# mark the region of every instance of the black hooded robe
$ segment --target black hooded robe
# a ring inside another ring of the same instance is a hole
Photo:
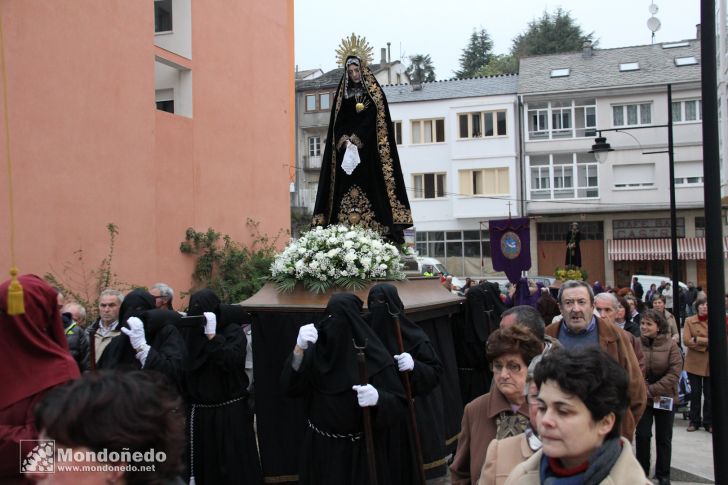
[[[443,370],[442,364],[425,331],[404,315],[404,305],[399,297],[396,287],[388,283],[380,283],[370,289],[368,297],[368,308],[370,312],[366,319],[391,355],[400,354],[392,313],[398,313],[404,350],[412,356],[415,364],[409,375],[410,383],[415,405],[415,415],[427,479],[443,476],[446,472],[446,433],[444,423],[444,406],[441,394],[433,391],[439,385]],[[401,477],[397,477],[397,483],[419,483],[417,469],[400,466]],[[415,448],[412,443],[403,448],[401,462],[412,461],[412,454]],[[412,434],[408,427],[406,432]],[[410,421],[404,421],[408,426]]]
[[[412,217],[398,155],[393,128],[386,98],[376,79],[369,69],[359,63],[361,71],[361,83],[362,95],[357,99],[353,94],[353,85],[345,70],[335,94],[323,157],[312,224],[324,226],[332,224],[358,225],[372,229],[400,244],[404,242],[403,230],[412,226]],[[357,146],[361,162],[349,176],[341,167],[348,140]],[[357,112],[357,103],[365,108]]]
[[[194,441],[188,440],[188,462],[194,460],[192,470],[197,484],[262,484],[262,474],[248,402],[248,378],[245,372],[245,361],[247,341],[241,325],[243,320],[242,309],[237,305],[222,305],[212,290],[204,289],[191,295],[188,316],[198,316],[207,311],[215,313],[217,317],[216,335],[210,340],[204,334],[204,323],[182,326],[181,331],[190,355],[183,374],[183,387],[189,409],[188,418],[188,439],[191,425]]]
[[[317,343],[310,344],[297,371],[292,368],[292,354],[284,365],[282,376],[282,387],[292,397],[303,397],[308,420],[302,445],[299,472],[299,485],[366,485],[370,484],[365,439],[363,435],[363,414],[352,386],[359,383],[357,363],[352,338],[360,345],[366,342],[365,351],[370,384],[377,389],[379,396],[376,406],[369,407],[372,421],[378,481],[378,485],[397,485],[391,478],[391,468],[397,467],[403,441],[399,424],[405,417],[406,400],[394,361],[379,340],[360,315],[363,302],[353,294],[340,293],[332,296],[325,311],[326,316],[317,326],[319,334]]]
[[[460,316],[453,328],[453,336],[458,364],[460,387],[463,406],[475,398],[488,392],[491,385],[492,376],[486,354],[485,345],[491,332],[499,327],[501,314],[505,311],[505,307],[499,297],[500,292],[495,283],[484,282],[470,288],[466,295],[465,314]]]
[[[170,385],[179,390],[181,383],[181,373],[183,364],[186,357],[185,345],[176,327],[176,323],[181,318],[178,313],[170,310],[156,309],[154,299],[147,291],[140,289],[136,289],[129,293],[124,299],[120,308],[120,317],[119,326],[128,328],[127,319],[133,316],[140,318],[144,324],[145,338],[150,348],[144,365],[143,370],[156,371],[164,375]],[[126,334],[122,333],[113,338],[101,356],[97,364],[97,369],[141,370],[141,366]]]

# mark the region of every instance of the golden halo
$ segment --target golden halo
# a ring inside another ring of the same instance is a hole
[[[369,65],[373,58],[373,49],[363,36],[358,36],[353,32],[350,37],[343,38],[339,46],[336,50],[337,60],[338,65],[345,67],[345,63],[348,56],[357,56],[361,61],[363,66]]]

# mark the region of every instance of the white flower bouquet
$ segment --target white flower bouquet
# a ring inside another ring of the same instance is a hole
[[[293,290],[297,282],[302,282],[305,288],[313,292],[324,292],[333,286],[353,290],[364,288],[370,279],[404,279],[399,251],[396,246],[384,241],[380,235],[374,231],[357,226],[332,225],[325,227],[318,226],[304,233],[297,239],[292,241],[275,259],[271,266],[271,278],[277,285],[279,292],[289,292]]]

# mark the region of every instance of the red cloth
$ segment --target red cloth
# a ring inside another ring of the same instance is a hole
[[[0,395],[0,410],[49,388],[79,377],[78,367],[69,351],[57,302],[57,292],[43,280],[34,275],[23,275],[18,278],[23,288],[25,314],[12,316],[7,315],[7,298],[9,279],[0,286],[0,355],[4,361],[0,368],[0,381],[2,388]]]

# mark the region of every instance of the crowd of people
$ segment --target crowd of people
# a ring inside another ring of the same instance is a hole
[[[466,317],[473,327],[453,336],[457,346],[470,345],[470,354],[480,351],[487,373],[470,375],[491,384],[469,386],[457,446],[448,467],[452,484],[598,483],[610,476],[615,483],[648,483],[654,425],[656,457],[654,475],[661,485],[669,484],[673,419],[679,402],[678,384],[684,369],[691,385],[689,431],[712,430],[708,363],[707,302],[699,292],[681,334],[663,294],[656,293],[646,308],[634,290],[596,293],[585,281],[564,282],[555,297],[522,280],[508,299],[502,300],[492,282],[472,283],[466,291]],[[19,440],[50,439],[71,450],[164,450],[167,460],[152,472],[114,469],[96,473],[97,483],[263,483],[250,398],[251,384],[246,363],[250,349],[241,306],[225,304],[208,288],[192,293],[185,313],[174,310],[174,291],[162,282],[124,294],[111,288],[99,294],[97,321],[86,323],[87,311],[35,276],[21,276],[25,299],[25,314],[7,315],[7,282],[0,286],[0,349],[21,365],[1,370],[6,388],[0,403],[0,475],[5,483],[52,482],[67,473],[72,481],[81,472],[67,471],[49,475],[17,474]],[[298,477],[301,484],[411,484],[423,482],[422,455],[443,456],[445,446],[441,410],[431,398],[443,375],[443,364],[427,333],[407,316],[395,285],[381,283],[370,288],[365,312],[363,301],[351,293],[335,293],[318,321],[301,326],[280,378],[281,393],[304,401],[306,417]]]

